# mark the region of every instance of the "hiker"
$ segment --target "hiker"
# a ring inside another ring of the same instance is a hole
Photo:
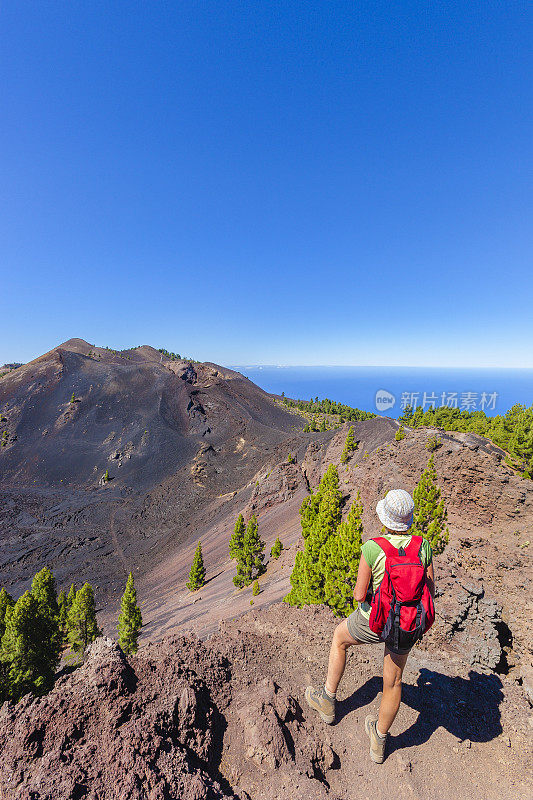
[[[359,607],[336,627],[332,640],[326,681],[322,688],[307,687],[305,697],[309,706],[318,712],[324,723],[333,724],[335,717],[336,692],[345,670],[347,648],[357,645],[385,643],[383,671],[383,691],[378,718],[371,714],[365,718],[365,729],[370,741],[370,758],[377,763],[383,763],[388,733],[400,707],[402,675],[411,647],[433,623],[434,574],[431,547],[426,539],[408,534],[413,520],[414,502],[409,493],[401,488],[387,492],[386,497],[378,502],[376,512],[386,531],[382,536],[367,541],[362,547],[354,597]]]

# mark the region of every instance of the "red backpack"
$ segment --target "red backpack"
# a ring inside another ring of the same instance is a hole
[[[423,538],[419,536],[413,536],[405,549],[401,547],[397,549],[386,538],[380,537],[373,540],[382,548],[386,557],[384,576],[379,588],[373,593],[369,626],[394,651],[412,647],[433,624],[435,615],[433,599],[429,591],[426,578],[426,570],[420,558]]]

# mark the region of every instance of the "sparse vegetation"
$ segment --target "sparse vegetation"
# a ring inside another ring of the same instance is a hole
[[[200,589],[205,583],[206,570],[204,566],[201,542],[199,540],[195,553],[189,575],[189,579],[185,586],[191,591],[195,591]]]
[[[528,407],[516,403],[505,415],[488,416],[482,411],[467,411],[445,406],[435,409],[433,407],[425,411],[419,406],[415,409],[411,406],[406,407],[399,421],[411,427],[436,427],[449,431],[472,432],[488,438],[511,455],[510,464],[526,478],[533,478],[533,406]]]
[[[348,463],[353,454],[356,450],[358,445],[354,438],[354,427],[350,426],[344,447],[341,456],[341,463],[344,465]]]
[[[308,401],[299,399],[293,400],[283,397],[282,402],[288,407],[313,415],[317,414],[336,415],[342,419],[339,421],[358,421],[375,417],[374,413],[364,411],[327,399],[321,400],[317,397]]]
[[[164,348],[158,348],[158,352],[162,353],[164,355],[168,358],[173,361],[176,360],[181,360],[182,356],[178,353],[171,352]]]

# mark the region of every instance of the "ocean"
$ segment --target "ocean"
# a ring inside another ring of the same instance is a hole
[[[342,367],[324,366],[302,367],[258,366],[232,366],[266,391],[296,399],[328,398],[356,408],[397,418],[407,404],[422,405],[426,409],[432,406],[449,405],[468,410],[483,410],[490,416],[504,413],[515,404],[533,405],[533,369],[476,369],[460,368],[456,369],[393,367]]]

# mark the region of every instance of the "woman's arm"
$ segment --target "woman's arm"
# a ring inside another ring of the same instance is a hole
[[[361,555],[358,570],[356,585],[354,591],[354,599],[358,602],[364,602],[371,577],[371,570],[366,561],[363,555]]]
[[[428,588],[433,598],[435,597],[435,587],[434,568],[433,561],[427,568],[426,575]]]

